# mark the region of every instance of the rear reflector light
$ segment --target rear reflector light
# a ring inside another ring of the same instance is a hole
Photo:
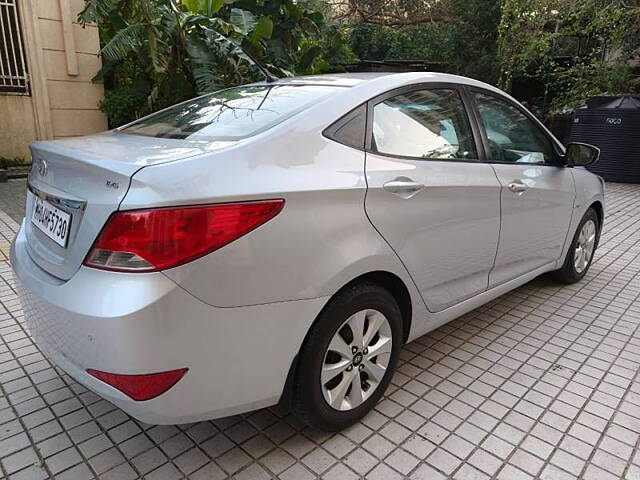
[[[284,207],[284,199],[224,204],[116,212],[110,217],[83,263],[91,267],[108,270],[128,272],[146,272],[166,269],[186,263],[209,253],[237,239],[276,216]]]
[[[181,369],[158,373],[138,375],[125,375],[109,373],[91,369],[87,369],[87,373],[119,390],[134,400],[139,401],[149,400],[158,396],[164,393],[176,384],[184,375],[188,369],[183,368]]]

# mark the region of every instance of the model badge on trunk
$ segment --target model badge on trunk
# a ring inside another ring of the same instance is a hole
[[[36,168],[39,174],[39,175],[43,177],[47,175],[48,171],[48,167],[47,162],[43,159],[38,159],[36,163]]]

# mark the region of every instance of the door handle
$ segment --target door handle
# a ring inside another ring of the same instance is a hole
[[[520,180],[513,180],[512,182],[508,184],[508,187],[511,191],[520,195],[526,191],[528,187]]]
[[[393,180],[383,184],[384,191],[385,190],[406,199],[410,198],[425,187],[425,185],[414,181],[412,179],[405,177],[398,177]]]

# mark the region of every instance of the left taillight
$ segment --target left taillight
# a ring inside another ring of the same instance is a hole
[[[214,251],[235,240],[275,217],[283,209],[284,199],[269,200],[210,205],[164,208],[116,212],[109,218],[85,259],[84,265],[100,269],[125,272],[148,272],[171,268],[188,262]]]

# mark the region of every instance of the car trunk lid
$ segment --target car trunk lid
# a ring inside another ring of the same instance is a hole
[[[27,237],[29,254],[38,265],[52,275],[63,280],[70,279],[80,266],[98,234],[111,214],[117,210],[129,187],[130,180],[134,173],[144,167],[205,153],[215,147],[210,143],[145,137],[107,132],[92,136],[49,142],[36,142],[31,145],[33,168],[29,176],[25,219],[25,232]],[[37,197],[70,215],[69,229],[65,247],[49,237],[32,222]]]

